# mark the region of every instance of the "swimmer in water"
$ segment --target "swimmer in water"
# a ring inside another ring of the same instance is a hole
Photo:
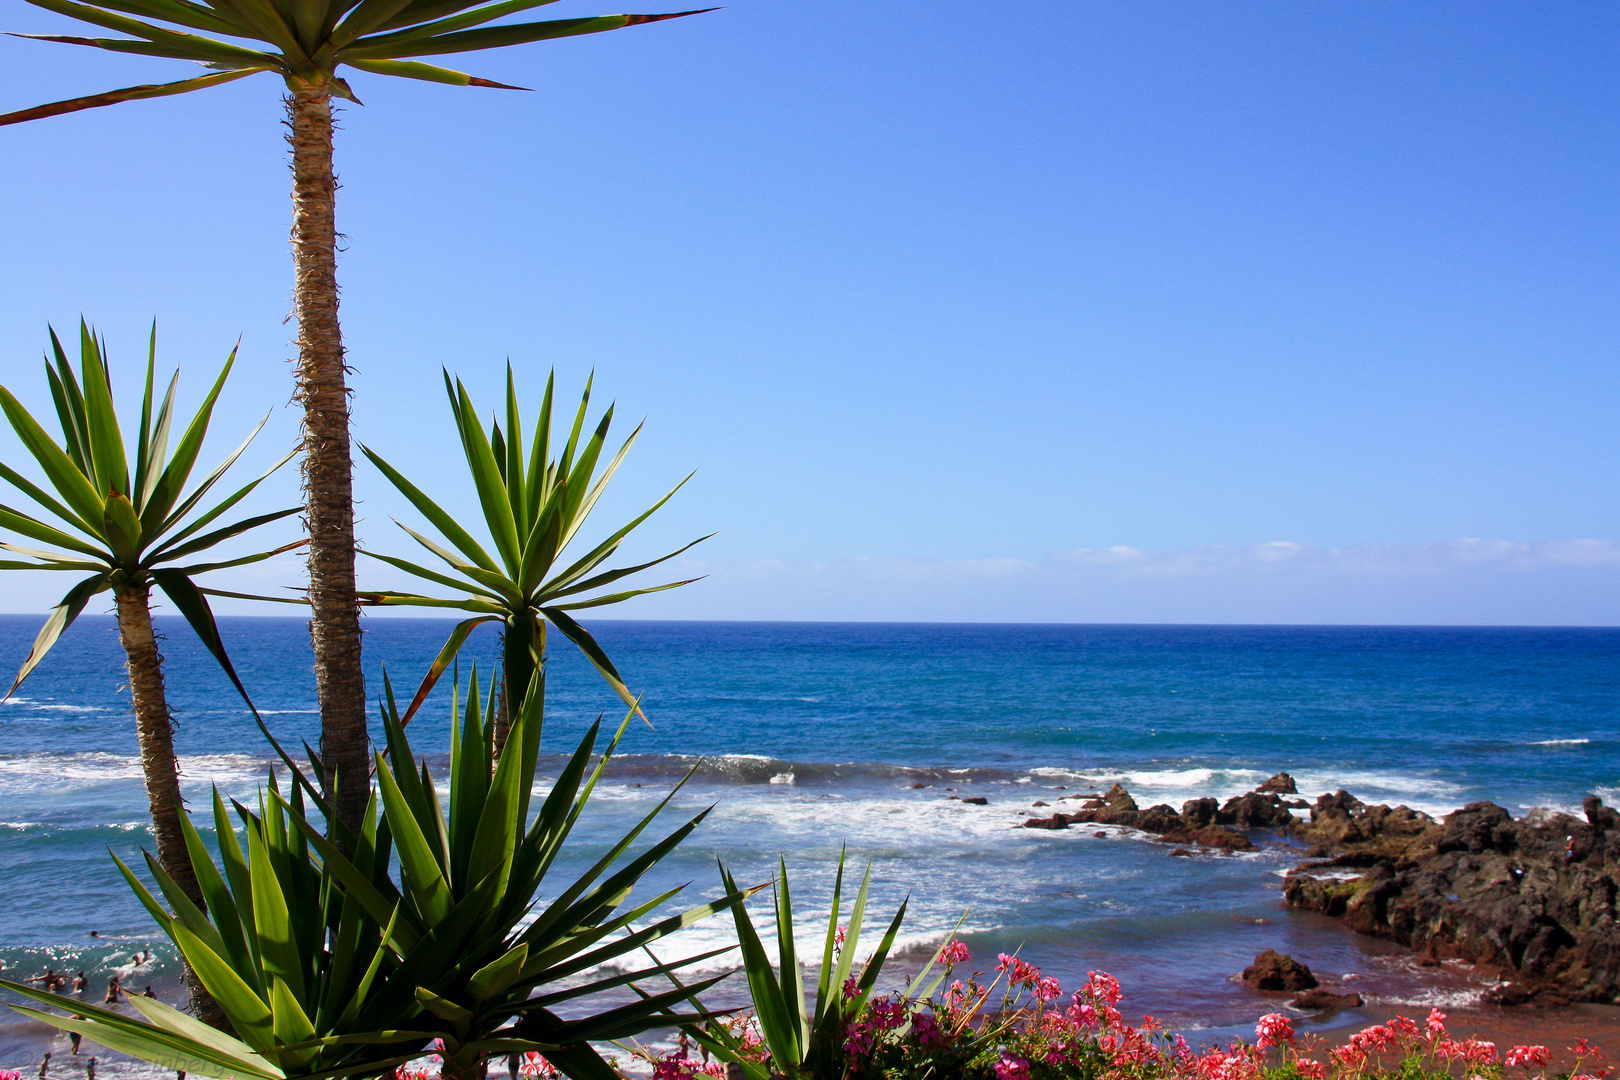
[[[113,976],[108,979],[107,991],[104,999],[106,1003],[118,1003],[120,1000],[121,988],[117,977]]]
[[[149,998],[155,999],[157,997],[152,986],[148,983],[143,992],[143,996]]]
[[[73,981],[72,988],[73,992],[77,994],[81,994],[86,990],[88,983],[85,972],[81,970],[77,974]]]
[[[51,1052],[45,1052],[42,1058],[38,1075],[41,1080],[48,1080],[47,1074],[51,1057]]]

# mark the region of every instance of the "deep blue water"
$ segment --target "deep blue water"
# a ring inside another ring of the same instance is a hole
[[[911,893],[910,942],[935,942],[968,907],[968,942],[980,953],[1018,947],[1066,981],[1097,965],[1125,973],[1140,1008],[1205,1023],[1227,1022],[1251,1006],[1226,978],[1264,947],[1288,948],[1330,971],[1383,978],[1393,993],[1441,1000],[1460,989],[1405,979],[1386,951],[1280,907],[1279,875],[1299,854],[1277,846],[1230,859],[1168,859],[1163,847],[1120,835],[1014,829],[1035,803],[1123,780],[1142,804],[1240,792],[1285,768],[1308,796],[1343,786],[1370,801],[1402,802],[1436,813],[1484,797],[1513,808],[1576,806],[1589,791],[1613,800],[1620,788],[1620,629],[787,624],[598,622],[592,628],[644,702],[655,728],[634,723],[568,866],[583,866],[700,754],[709,758],[670,816],[716,803],[714,815],[655,877],[712,895],[716,856],[763,880],[783,852],[812,911],[842,843],[872,864],[879,909]],[[107,617],[82,618],[0,714],[0,874],[15,902],[0,906],[0,958],[8,967],[85,966],[100,980],[152,931],[107,859],[107,847],[132,855],[145,838],[145,807],[115,631]],[[160,620],[188,795],[200,802],[213,782],[236,796],[252,793],[270,759],[246,711],[180,622]],[[222,619],[239,670],[269,722],[289,746],[318,736],[308,639],[301,619]],[[552,644],[546,750],[561,754],[597,714],[616,722],[624,709],[565,640]],[[381,693],[383,663],[407,697],[451,625],[441,620],[370,619],[366,640],[370,690]],[[0,616],[0,667],[14,671],[41,619]],[[433,705],[411,729],[421,751],[444,752],[444,710]],[[490,668],[497,639],[484,629],[463,655]],[[696,929],[691,952],[727,937],[724,923]],[[131,978],[172,979],[166,958]],[[946,792],[987,796],[986,808],[950,801]],[[88,929],[130,940],[91,944]]]

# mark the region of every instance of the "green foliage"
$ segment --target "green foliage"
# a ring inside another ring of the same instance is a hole
[[[49,490],[36,485],[10,466],[0,463],[0,476],[64,527],[0,504],[0,527],[62,550],[38,550],[0,541],[0,548],[31,561],[0,561],[0,569],[42,569],[85,574],[53,609],[6,696],[14,692],[96,594],[111,589],[159,587],[181,612],[242,695],[248,697],[227,656],[206,596],[223,594],[199,587],[193,579],[204,572],[261,561],[305,542],[218,562],[182,564],[186,560],[231,538],[297,512],[297,507],[254,516],[203,532],[292,457],[282,457],[270,470],[203,512],[197,507],[262,429],[263,419],[243,443],[188,493],[184,492],[208,431],[212,410],[235,360],[234,350],[171,451],[178,370],[170,380],[161,402],[155,401],[155,327],[151,338],[138,435],[130,455],[114,407],[105,343],[80,321],[80,374],[76,377],[55,331],[51,331],[52,358],[45,360],[46,374],[63,436],[55,440],[6,387],[0,387],[0,409],[44,475]]]
[[[457,609],[478,613],[455,628],[405,712],[407,723],[477,625],[498,620],[504,626],[503,676],[509,701],[523,700],[542,662],[547,622],[573,641],[627,705],[636,701],[608,656],[570,613],[685,585],[688,580],[614,592],[601,591],[619,580],[674,558],[707,536],[648,562],[618,569],[600,570],[627,536],[674,495],[685,479],[648,509],[572,562],[557,566],[640,433],[638,425],[597,477],[596,473],[615,410],[610,406],[582,443],[590,396],[589,381],[559,456],[552,458],[553,377],[549,377],[528,454],[524,454],[522,424],[512,372],[508,365],[504,419],[494,419],[487,435],[464,385],[444,373],[453,418],[494,553],[493,557],[459,522],[368,446],[361,450],[446,540],[447,547],[401,524],[402,529],[449,568],[447,574],[392,555],[365,553],[430,583],[463,591],[463,598],[443,599],[407,592],[362,593],[363,603]]]
[[[552,0],[204,0],[28,0],[36,6],[127,36],[116,39],[56,35],[19,35],[43,40],[89,46],[113,52],[190,60],[214,69],[214,73],[169,83],[141,85],[0,115],[1,125],[137,99],[185,93],[268,71],[280,75],[292,91],[316,89],[357,101],[337,69],[343,65],[375,74],[455,85],[521,89],[411,59],[473,51],[595,33],[700,13],[692,11],[657,15],[625,14],[496,25],[495,20],[549,4]],[[232,43],[219,38],[251,42],[263,48]]]
[[[716,1022],[686,1023],[683,1030],[720,1061],[739,1063],[750,1080],[766,1080],[772,1070],[816,1076],[839,1076],[843,1067],[845,1028],[860,1019],[873,999],[874,988],[905,915],[908,901],[901,904],[874,952],[855,973],[854,962],[863,925],[871,870],[867,866],[840,942],[844,857],[840,856],[812,1008],[809,1003],[804,969],[796,953],[791,892],[784,859],[773,895],[777,937],[777,960],[774,965],[745,907],[740,903],[732,909],[760,1035],[772,1058],[767,1065],[749,1053],[738,1032]],[[908,985],[906,999],[930,997],[944,973],[929,979],[933,960]],[[738,892],[731,874],[722,866],[721,879],[729,893]],[[697,987],[686,987],[689,999],[703,1012]]]
[[[528,812],[542,728],[541,679],[525,701],[499,764],[493,760],[494,709],[481,701],[476,671],[463,699],[459,685],[453,694],[449,808],[442,811],[430,770],[413,753],[390,692],[383,710],[388,752],[376,756],[376,784],[361,832],[342,853],[305,815],[305,795],[327,809],[312,784],[284,753],[295,782],[285,797],[272,778],[255,811],[236,803],[246,850],[217,791],[213,811],[221,858],[217,865],[188,820],[181,821],[210,908],[206,916],[190,903],[150,855],[147,863],[169,910],[120,862],[131,887],[225,1011],[236,1035],[226,1035],[147,999],[134,1000],[145,1022],[7,981],[1,986],[84,1019],[13,1005],[30,1016],[170,1068],[213,1077],[283,1078],[377,1074],[421,1053],[428,1040],[443,1039],[444,1076],[470,1079],[486,1056],[534,1049],[579,1079],[613,1076],[587,1041],[623,1038],[669,1022],[670,1008],[718,979],[658,995],[564,1020],[552,1009],[639,980],[672,976],[676,968],[728,950],[580,982],[581,976],[747,898],[744,889],[638,928],[635,924],[682,890],[678,888],[625,907],[640,878],[687,837],[708,813],[707,809],[631,859],[620,860],[673,797],[673,791],[576,880],[546,890],[555,897],[535,911],[536,900],[630,720],[628,713],[592,769],[600,722],[589,728],[530,823]]]

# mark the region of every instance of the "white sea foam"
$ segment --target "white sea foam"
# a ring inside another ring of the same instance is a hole
[[[139,757],[99,752],[71,754],[35,754],[0,757],[0,789],[26,790],[46,787],[57,788],[65,784],[93,784],[143,781],[144,774]],[[211,783],[233,788],[251,784],[263,777],[267,759],[243,754],[213,754],[180,757],[181,778],[186,785]]]
[[[1550,739],[1531,742],[1526,745],[1532,746],[1564,746],[1585,745],[1590,743],[1592,739],[1586,738],[1572,738],[1568,739]]]
[[[795,774],[790,771],[773,775],[768,782],[775,785],[790,785],[795,783],[796,779]]]

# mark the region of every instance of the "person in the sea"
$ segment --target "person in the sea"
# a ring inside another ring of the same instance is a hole
[[[75,994],[83,994],[87,988],[88,982],[85,972],[81,970],[77,974],[73,981],[72,990]]]
[[[121,989],[117,975],[109,977],[105,999],[105,1003],[111,1003],[115,1004],[120,1001]]]
[[[157,996],[152,986],[149,983],[141,994],[145,997],[155,999]]]
[[[86,1076],[86,1080],[95,1080],[96,1067],[97,1061],[96,1057],[92,1056],[87,1060]]]
[[[55,992],[63,988],[68,984],[66,978],[48,967],[43,975],[27,980],[31,983],[41,983],[45,991]]]
[[[47,1051],[42,1058],[38,1075],[41,1080],[49,1080],[47,1075],[51,1057],[51,1053]]]
[[[78,1056],[80,1052],[81,1041],[82,1037],[79,1032],[69,1032],[70,1039],[71,1051],[72,1056]],[[86,1018],[82,1015],[75,1014],[72,1019],[81,1020]]]

